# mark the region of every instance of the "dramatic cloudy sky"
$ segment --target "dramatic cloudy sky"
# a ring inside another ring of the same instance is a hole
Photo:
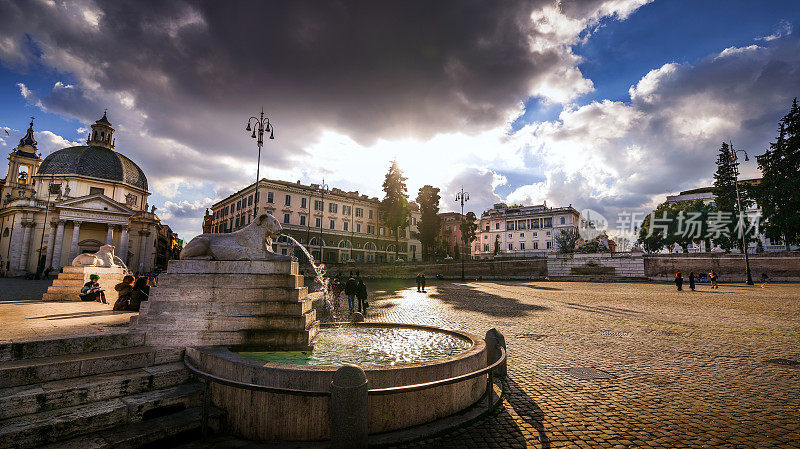
[[[0,151],[10,151],[26,128],[29,116],[36,116],[37,137],[44,155],[85,139],[87,126],[107,109],[117,131],[117,148],[145,169],[160,217],[186,238],[198,233],[205,207],[255,180],[256,145],[243,128],[247,118],[264,108],[275,125],[275,140],[265,142],[261,171],[265,177],[310,183],[325,179],[329,185],[379,196],[383,176],[392,158],[407,172],[410,197],[425,183],[442,188],[443,210],[454,209],[453,194],[462,186],[472,194],[468,208],[479,213],[497,201],[566,205],[597,210],[613,222],[620,212],[646,212],[670,193],[710,183],[716,151],[723,139],[752,153],[761,154],[776,133],[777,122],[800,91],[800,9],[797,1],[574,0],[389,2],[353,1],[232,2],[0,0],[0,128]],[[754,163],[743,166],[745,176],[757,175]]]

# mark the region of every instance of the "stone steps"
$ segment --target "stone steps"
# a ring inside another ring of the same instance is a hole
[[[178,361],[181,356],[181,351],[175,348],[163,349],[143,346],[82,353],[43,357],[21,360],[16,360],[0,363],[0,388],[10,387],[40,383],[56,380],[93,375],[128,369],[140,368],[156,364]]]
[[[0,343],[0,362],[64,355],[76,354],[94,351],[129,348],[143,345],[145,340],[144,332],[126,332],[122,333],[92,335],[79,337],[69,337],[47,340],[35,340],[18,342]]]
[[[248,288],[303,288],[303,276],[292,274],[256,274],[242,273],[194,274],[190,275],[169,272],[159,275],[159,284],[180,289],[221,289],[227,291]]]
[[[201,338],[205,345],[229,345],[264,346],[276,351],[285,350],[312,350],[312,342],[318,331],[318,322],[314,321],[307,330],[297,331],[253,329],[230,331],[213,331],[161,330],[148,332],[147,338],[149,343],[154,345],[165,344],[190,346]]]
[[[72,288],[77,287],[82,288],[85,282],[82,277],[80,278],[72,278],[66,279],[60,276],[52,281],[51,287],[67,287]],[[70,276],[77,276],[80,274],[73,274]]]
[[[140,307],[140,315],[167,313],[175,313],[177,309],[184,313],[194,315],[235,316],[268,315],[294,315],[305,314],[312,309],[313,301],[309,298],[299,301],[263,301],[241,302],[226,302],[222,301],[212,302],[195,301],[193,297],[190,301],[181,302],[178,307],[171,301],[147,301],[142,303]]]
[[[125,424],[139,422],[151,416],[162,416],[199,406],[201,402],[202,383],[196,382],[126,396],[108,400],[61,408],[12,418],[0,421],[0,447],[14,449],[23,449],[61,441],[81,435],[105,430]]]
[[[148,366],[141,368],[118,371],[91,376],[71,378],[35,384],[0,389],[0,420],[18,416],[78,405],[89,402],[95,402],[143,392],[152,389],[159,389],[186,383],[190,375],[181,361],[167,364]]]
[[[202,407],[193,407],[165,416],[141,421],[95,432],[68,440],[44,446],[40,449],[131,449],[145,447],[173,447],[190,440],[197,438],[200,434],[202,423]],[[217,433],[220,429],[225,413],[212,406],[209,411],[209,431]]]
[[[137,321],[138,325],[152,325],[161,328],[179,328],[185,331],[195,330],[200,331],[226,331],[231,329],[248,330],[268,329],[278,331],[299,331],[306,330],[310,324],[316,321],[316,310],[311,310],[303,315],[261,315],[223,316],[211,314],[204,316],[199,316],[195,314],[188,315],[149,314],[145,316],[140,315]]]
[[[245,287],[233,285],[228,288],[205,288],[195,287],[171,288],[167,289],[159,288],[151,290],[151,299],[168,302],[183,302],[190,297],[193,301],[202,302],[222,301],[233,302],[278,301],[302,301],[308,294],[307,287],[288,288],[284,287]]]

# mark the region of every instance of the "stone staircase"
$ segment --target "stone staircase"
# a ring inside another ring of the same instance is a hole
[[[48,301],[80,301],[79,294],[84,284],[89,281],[90,274],[97,274],[101,277],[99,282],[101,286],[105,291],[106,299],[112,304],[118,299],[118,293],[114,290],[114,286],[121,281],[124,276],[123,269],[118,267],[111,268],[91,267],[81,267],[65,266],[60,274],[54,279],[52,284],[44,294],[41,300]]]
[[[0,343],[0,448],[22,449],[35,447],[89,449],[112,448],[167,447],[198,437],[201,425],[203,384],[191,379],[182,361],[183,349],[144,346],[144,333],[122,333],[39,341]],[[217,409],[211,409],[210,429],[218,429],[221,417]]]

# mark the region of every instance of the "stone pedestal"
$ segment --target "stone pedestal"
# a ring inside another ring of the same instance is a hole
[[[100,276],[99,284],[105,291],[106,299],[112,304],[118,299],[118,293],[114,290],[114,286],[120,282],[124,276],[124,271],[122,267],[116,267],[106,268],[86,266],[78,267],[68,266],[63,268],[63,272],[59,274],[42,298],[44,301],[80,301],[79,294],[84,284],[89,281],[90,274],[96,274]]]
[[[318,321],[302,277],[298,273],[297,261],[226,261],[174,260],[169,262],[167,271],[158,277],[158,287],[152,287],[149,300],[141,304],[139,317],[132,317],[132,328],[146,332],[146,344],[160,346],[208,346],[215,345],[260,347],[269,350],[309,350],[318,330]]]

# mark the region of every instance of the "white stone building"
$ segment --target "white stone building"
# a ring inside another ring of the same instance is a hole
[[[545,204],[528,206],[514,205],[509,206],[504,203],[496,203],[494,207],[481,215],[475,241],[472,245],[472,254],[475,259],[522,257],[539,257],[558,250],[556,239],[557,233],[573,231],[577,233],[581,222],[580,213],[573,206],[553,208]]]
[[[105,115],[93,125],[85,146],[68,147],[54,152],[42,160],[38,152],[32,124],[16,149],[9,156],[9,168],[0,198],[0,258],[4,274],[13,276],[36,272],[52,266],[54,276],[62,266],[69,265],[77,254],[97,251],[102,244],[114,244],[116,255],[125,262],[132,271],[150,272],[153,268],[157,229],[161,225],[153,207],[148,211],[147,201],[150,194],[145,174],[134,162],[115,150],[114,130]]]
[[[715,205],[716,198],[713,192],[714,186],[708,186],[680,192],[678,195],[667,195],[667,202],[672,203],[686,201],[702,200],[704,204],[711,205]],[[767,238],[762,231],[758,237],[765,252],[775,252],[787,250],[786,245],[781,241],[775,241]],[[762,215],[761,208],[754,202],[750,207],[745,210],[745,213],[750,220],[760,219]],[[698,244],[689,244],[686,249],[681,248],[677,251],[696,252],[705,252],[706,248],[705,241]],[[761,179],[748,179],[739,181],[739,185],[757,184]],[[750,242],[747,249],[751,252],[755,252],[758,244],[755,242]],[[724,251],[716,245],[712,245],[711,251]],[[791,246],[791,250],[797,250],[798,246]],[[738,252],[739,250],[735,248],[732,252]]]

